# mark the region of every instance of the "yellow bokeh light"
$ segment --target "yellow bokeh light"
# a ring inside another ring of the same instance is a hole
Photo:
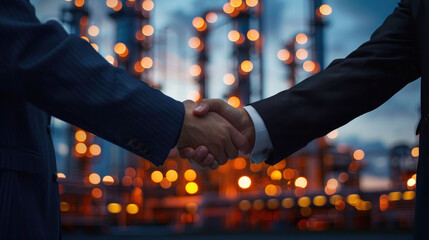
[[[218,18],[217,14],[213,12],[210,12],[206,14],[206,21],[210,23],[214,23],[216,22]]]
[[[307,184],[307,179],[304,177],[298,177],[295,181],[295,186],[301,188],[306,188],[308,183]]]
[[[258,199],[254,201],[253,203],[253,207],[255,210],[259,210],[258,211],[263,209],[264,207],[264,201],[260,199]]]
[[[271,196],[273,196],[277,195],[278,191],[278,189],[275,185],[271,184],[270,184],[265,187],[265,191],[266,195]]]
[[[359,150],[354,151],[353,156],[355,160],[362,160],[364,158],[365,154],[363,150],[357,149]]]
[[[190,182],[186,184],[185,188],[187,193],[190,194],[195,194],[198,190],[198,185],[194,182]]]
[[[160,171],[156,170],[157,171],[153,171],[151,175],[151,180],[156,183],[157,183],[161,182],[163,178],[163,174]]]
[[[254,29],[252,29],[248,31],[247,34],[247,38],[251,41],[255,41],[259,39],[260,35],[258,31]]]
[[[62,212],[66,212],[70,210],[70,206],[68,202],[60,202],[60,209]]]
[[[235,76],[233,74],[229,73],[227,74],[225,74],[223,78],[223,82],[227,85],[231,85],[235,83]]]
[[[360,196],[357,194],[351,194],[349,195],[348,195],[346,199],[347,203],[348,203],[353,206],[360,200]]]
[[[240,38],[240,33],[236,30],[231,30],[228,34],[228,39],[233,42],[237,42]]]
[[[311,202],[311,199],[308,197],[302,197],[298,199],[298,202],[297,202],[300,207],[306,207],[310,206]]]
[[[318,196],[317,196],[313,198],[313,204],[316,206],[324,206],[327,202],[327,200],[325,196],[320,196],[322,195]]]
[[[94,26],[90,26],[88,29],[88,33],[89,35],[94,37],[98,35],[99,33],[99,28],[97,26],[93,25]]]
[[[81,130],[78,130],[75,134],[75,139],[80,142],[84,142],[87,138],[87,133],[86,135],[85,131]]]
[[[248,60],[244,60],[240,65],[242,71],[247,73],[252,71],[253,69],[253,64],[252,62]]]
[[[291,55],[289,51],[285,49],[282,49],[278,51],[277,56],[279,60],[284,61],[285,61],[289,59]]]
[[[307,60],[309,61],[305,61],[303,65],[303,69],[307,72],[311,72],[315,70],[316,69],[316,65],[313,61]]]
[[[149,57],[146,57],[142,58],[140,62],[142,67],[145,69],[149,69],[152,68],[153,64],[153,60]]]
[[[411,200],[415,198],[415,192],[413,191],[407,191],[403,193],[402,198],[404,200]]]
[[[327,182],[327,188],[331,189],[335,189],[338,188],[339,184],[337,180],[332,178],[333,179],[329,179]]]
[[[82,154],[86,153],[87,149],[87,146],[83,143],[77,143],[75,147],[75,149],[77,153]]]
[[[238,108],[239,107],[241,103],[239,98],[235,96],[233,96],[228,99],[228,104],[236,108]]]
[[[419,147],[414,147],[411,152],[412,156],[415,157],[419,157]]]
[[[89,148],[90,153],[95,156],[97,156],[101,154],[101,148],[100,146],[96,144],[92,144]]]
[[[81,36],[82,39],[88,42],[90,42],[88,37],[85,36]]]
[[[105,176],[104,176],[102,180],[105,185],[109,186],[114,184],[114,178],[112,176],[108,175],[107,175]]]
[[[132,204],[128,204],[126,208],[126,211],[130,214],[137,214],[139,212],[139,208],[136,204],[130,203]]]
[[[243,200],[239,202],[239,206],[240,210],[245,211],[249,210],[251,208],[251,204],[250,201],[246,200]]]
[[[201,45],[201,40],[197,37],[193,37],[189,39],[188,44],[191,48],[196,49],[200,47]]]
[[[117,6],[118,4],[118,0],[107,0],[106,3],[106,4],[109,8],[113,8]]]
[[[235,8],[239,7],[242,3],[242,0],[230,0],[230,5]]]
[[[66,179],[66,175],[63,173],[57,173],[57,177],[60,179]]]
[[[96,173],[92,173],[90,174],[88,179],[90,183],[95,185],[100,183],[101,179],[99,175]]]
[[[116,203],[111,203],[109,204],[108,204],[107,208],[110,213],[117,213],[121,212],[122,208],[120,204]]]
[[[154,6],[154,4],[152,0],[144,0],[142,4],[142,8],[146,11],[150,11],[153,10]]]
[[[110,64],[115,65],[116,60],[115,59],[113,56],[107,55],[105,58]]]
[[[308,53],[307,50],[303,49],[298,49],[296,52],[296,57],[301,60],[303,60],[307,58],[308,57]]]
[[[251,179],[247,176],[243,176],[239,178],[238,183],[239,187],[243,189],[248,189],[251,185]]]
[[[143,25],[142,31],[143,35],[148,36],[152,36],[154,32],[154,30],[153,26],[149,25],[145,25],[144,27]]]
[[[228,14],[232,14],[230,13],[234,12],[234,6],[233,8],[229,2],[228,2],[224,4],[223,7],[223,11]]]
[[[99,48],[97,44],[93,43],[91,43],[91,45],[97,52],[99,49]]]
[[[192,22],[192,24],[195,28],[199,29],[203,28],[205,24],[205,20],[201,17],[195,17]]]
[[[115,44],[114,48],[114,52],[119,55],[123,55],[125,52],[126,54],[127,48],[125,44],[120,42],[120,43]]]
[[[85,0],[75,0],[75,6],[77,7],[81,7],[85,4]]]
[[[189,69],[189,73],[190,75],[195,77],[199,76],[202,72],[202,70],[200,66],[196,64],[194,65],[192,65]]]
[[[332,13],[332,9],[329,5],[325,4],[324,4],[319,7],[319,11],[321,14],[326,16],[331,14]]]
[[[193,181],[195,180],[197,176],[196,172],[192,169],[189,169],[185,171],[184,176],[187,181]]]
[[[281,203],[284,208],[292,208],[294,205],[294,199],[292,198],[286,198],[282,200],[282,203]]]
[[[259,1],[257,0],[246,0],[246,4],[250,7],[254,7],[257,6]]]
[[[166,174],[166,179],[171,182],[175,182],[178,178],[178,173],[174,170],[168,170]]]
[[[392,192],[388,194],[388,200],[391,201],[397,201],[401,200],[401,192]]]
[[[409,180],[408,178],[407,185],[408,187],[412,187],[415,186],[416,182],[416,180],[412,178],[410,178]]]
[[[270,178],[271,176],[271,180],[281,180],[282,178],[282,174],[279,170],[275,170],[271,173]]]
[[[297,43],[299,44],[303,44],[307,43],[308,39],[307,35],[303,33],[299,33],[298,35],[297,33],[296,39],[295,37]]]

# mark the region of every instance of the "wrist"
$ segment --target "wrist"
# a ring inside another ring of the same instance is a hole
[[[252,151],[255,143],[255,128],[252,119],[249,114],[244,108],[240,109],[242,117],[242,124],[243,128],[239,130],[245,135],[246,139],[247,138],[250,145],[250,151]]]

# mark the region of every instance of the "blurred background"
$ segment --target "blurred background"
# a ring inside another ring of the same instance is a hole
[[[381,107],[312,142],[303,149],[273,166],[263,164],[250,164],[248,156],[241,156],[212,172],[196,168],[172,151],[164,165],[159,167],[83,130],[70,125],[58,119],[53,119],[53,135],[57,158],[63,231],[66,239],[100,236],[104,237],[165,236],[201,237],[208,233],[218,236],[212,238],[241,238],[243,234],[256,233],[245,237],[251,239],[271,235],[274,239],[292,236],[299,238],[343,239],[348,232],[356,232],[358,238],[385,235],[392,239],[410,237],[413,224],[416,170],[419,151],[415,129],[419,120],[420,79],[407,86]],[[111,64],[125,69],[134,76],[180,101],[188,99],[198,101],[204,98],[220,98],[237,107],[271,96],[294,85],[325,68],[336,58],[343,58],[366,41],[396,6],[398,0],[214,0],[31,0],[41,21],[54,19],[62,23],[67,31],[80,36],[91,44]],[[384,235],[397,230],[400,234]]]

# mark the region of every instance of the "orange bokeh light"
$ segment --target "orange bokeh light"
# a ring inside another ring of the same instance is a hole
[[[238,108],[239,107],[241,103],[239,98],[235,96],[233,96],[228,99],[228,104],[236,108]]]

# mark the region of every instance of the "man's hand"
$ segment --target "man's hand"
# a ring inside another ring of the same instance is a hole
[[[228,121],[215,112],[210,112],[203,107],[204,112],[197,117],[193,112],[197,105],[197,104],[191,101],[185,101],[185,117],[179,139],[176,147],[182,157],[194,159],[194,161],[202,167],[208,167],[215,170],[219,165],[225,164],[228,159],[237,157],[239,151],[248,152],[250,148],[249,142],[243,134],[239,131]]]
[[[250,152],[253,148],[255,140],[255,132],[254,125],[251,119],[246,110],[242,109],[237,109],[231,106],[224,101],[220,99],[205,99],[200,102],[193,112],[195,116],[201,117],[205,116],[209,113],[214,112],[218,114],[224,118],[234,126],[238,130],[244,135],[247,141],[247,145],[250,148],[240,148],[241,152],[246,154]],[[189,159],[191,159],[196,162],[206,161],[206,158],[210,157],[210,154],[207,154],[207,150],[206,145],[202,144],[194,151],[194,157]],[[193,152],[194,150],[190,148],[184,148],[179,151],[179,154],[183,157],[189,158],[191,154],[186,155],[185,152]]]

